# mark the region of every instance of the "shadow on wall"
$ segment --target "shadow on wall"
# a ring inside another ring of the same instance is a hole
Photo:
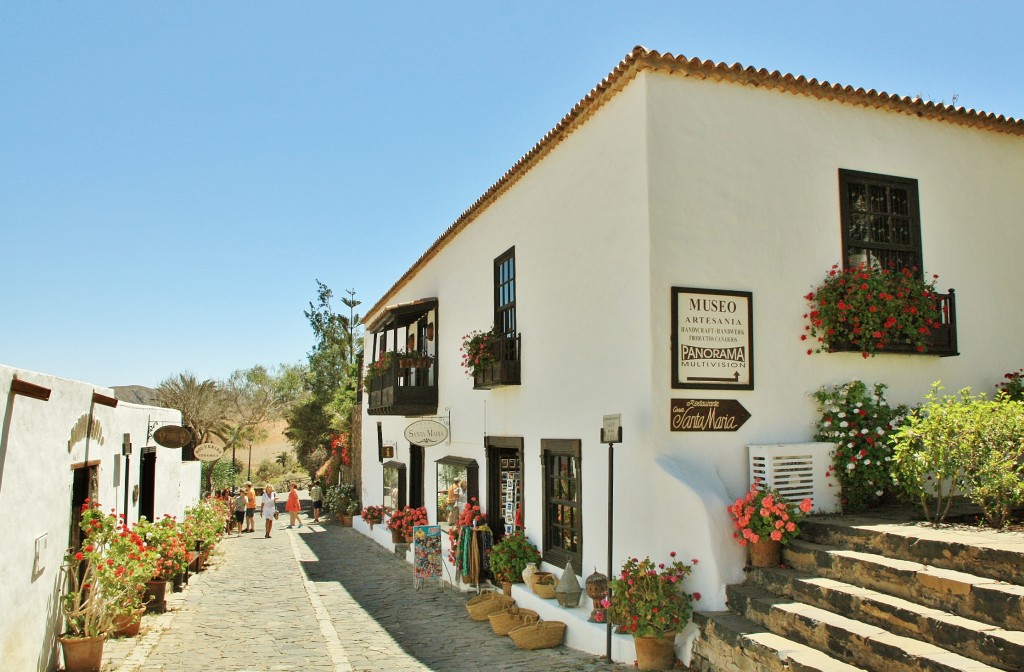
[[[678,550],[683,561],[689,563],[691,558],[698,558],[700,562],[692,575],[687,589],[701,593],[702,599],[695,607],[701,611],[726,609],[725,586],[734,583],[741,583],[744,579],[745,551],[733,538],[733,524],[726,509],[732,502],[727,493],[724,484],[715,472],[707,465],[662,453],[657,456],[656,463],[660,469],[653,478],[651,491],[659,493],[666,510],[679,513],[670,519],[675,525],[663,536],[670,541],[684,539],[687,547]]]

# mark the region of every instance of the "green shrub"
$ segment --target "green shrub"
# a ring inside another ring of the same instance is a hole
[[[857,512],[876,505],[892,485],[891,468],[892,449],[889,443],[890,434],[899,426],[908,410],[906,406],[891,407],[884,398],[885,384],[877,383],[870,391],[865,383],[855,380],[832,388],[825,387],[812,394],[818,403],[821,416],[816,427],[815,439],[835,444],[830,474],[835,476],[841,487],[841,502],[845,512]]]
[[[942,386],[935,382],[923,406],[910,414],[905,425],[894,436],[894,476],[905,492],[921,504],[925,517],[934,524],[943,523],[955,495],[960,493],[982,509],[986,523],[998,528],[1007,524],[1013,507],[1024,502],[1024,405],[1001,394],[994,400],[986,399],[984,394],[974,396],[967,387],[955,395],[939,396]]]

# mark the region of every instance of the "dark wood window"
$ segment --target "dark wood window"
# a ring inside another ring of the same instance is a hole
[[[922,271],[922,258],[918,188],[917,180],[845,170],[839,170],[843,251],[843,258],[847,267],[856,267],[862,264],[877,268],[886,268],[891,265],[897,269],[912,268],[920,275]]]
[[[575,567],[582,567],[581,440],[542,439],[541,444],[544,490],[543,541],[543,555],[545,561],[558,567],[564,567],[567,561],[572,561]]]
[[[494,323],[495,331],[510,338],[514,338],[517,330],[516,313],[516,287],[515,248],[513,247],[494,260],[494,304],[495,308]]]

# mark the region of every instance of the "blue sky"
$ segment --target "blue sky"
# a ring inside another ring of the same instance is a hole
[[[939,101],[1024,118],[1024,2],[881,2],[513,2],[48,2],[3,2],[0,14],[0,363],[103,385],[151,385],[187,369],[202,378],[225,378],[235,369],[303,360],[313,336],[302,312],[315,297],[317,278],[340,294],[354,288],[364,308],[373,304],[444,229],[550,129],[637,44],[663,52],[751,66]]]

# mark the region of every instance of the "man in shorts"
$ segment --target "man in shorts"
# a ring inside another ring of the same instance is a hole
[[[314,481],[309,491],[309,494],[312,500],[313,515],[314,519],[313,522],[319,522],[319,518],[323,502],[323,498],[322,489],[318,482]]]
[[[247,504],[247,499],[241,490],[236,489],[233,493],[233,497],[234,525],[237,531],[235,535],[240,537],[242,533]],[[228,532],[230,533],[230,528]]]
[[[243,488],[243,493],[246,499],[245,514],[245,520],[246,526],[245,533],[252,533],[255,531],[254,524],[254,518],[256,506],[256,494],[251,481],[246,481]]]

